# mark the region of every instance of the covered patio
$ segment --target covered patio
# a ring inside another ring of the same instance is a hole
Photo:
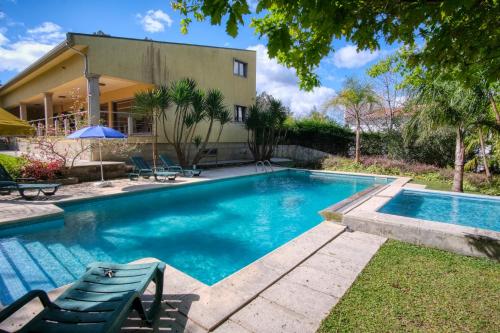
[[[152,85],[109,76],[94,75],[88,80],[83,76],[55,87],[46,92],[33,95],[23,100],[18,107],[9,108],[10,113],[17,114],[20,118],[29,122],[36,130],[38,135],[66,135],[72,131],[88,124],[101,124],[118,130],[129,135],[147,134],[151,132],[151,124],[147,123],[140,118],[131,116],[134,92],[150,88]],[[99,107],[93,113],[88,101],[94,102]],[[87,89],[98,92],[96,98],[95,94],[88,96]],[[88,87],[89,85],[98,87]]]

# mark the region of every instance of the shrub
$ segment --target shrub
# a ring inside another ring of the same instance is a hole
[[[285,143],[300,145],[333,154],[346,156],[348,155],[349,147],[354,139],[354,134],[349,128],[343,127],[334,121],[323,119],[315,119],[307,118],[305,119],[289,119],[285,124],[287,131]]]
[[[322,164],[323,169],[327,169],[339,171],[356,172],[412,177],[416,181],[429,185],[432,184],[431,188],[446,190],[450,190],[453,177],[453,170],[450,168],[441,168],[428,164],[391,159],[379,156],[365,156],[360,163],[354,163],[353,159],[335,156],[324,160]],[[489,182],[484,174],[470,173],[465,173],[464,188],[466,192],[474,192],[491,195],[500,195],[500,177],[496,176]]]
[[[31,158],[28,158],[25,163],[21,170],[22,177],[27,178],[33,178],[37,180],[51,180],[61,176],[63,171],[64,165],[61,161],[55,160],[47,162]]]
[[[323,163],[323,168],[328,169],[333,169],[342,171],[365,172],[392,175],[418,175],[438,172],[440,169],[434,166],[420,163],[408,162],[401,160],[395,160],[380,156],[368,156],[361,159],[360,163],[356,163],[352,160],[347,158],[335,157],[325,159]]]
[[[14,178],[16,178],[20,176],[22,167],[26,161],[22,158],[16,157],[3,154],[0,154],[0,164],[2,164],[10,175]]]

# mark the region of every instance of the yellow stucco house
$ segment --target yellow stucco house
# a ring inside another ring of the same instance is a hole
[[[90,124],[105,124],[128,134],[130,139],[147,144],[152,125],[130,116],[134,93],[162,84],[168,84],[173,81],[187,77],[195,79],[201,89],[218,88],[224,93],[226,106],[234,111],[233,121],[225,126],[220,142],[221,147],[226,146],[228,150],[242,149],[247,137],[243,122],[247,108],[256,101],[256,55],[254,51],[239,49],[183,44],[108,36],[102,33],[91,34],[68,33],[66,39],[52,50],[2,86],[0,88],[0,106],[34,125],[41,136],[47,127],[63,132],[75,122],[66,120],[71,116]],[[160,137],[160,143],[167,143]],[[203,133],[203,125],[199,129]]]

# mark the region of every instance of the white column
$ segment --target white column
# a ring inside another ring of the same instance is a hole
[[[23,120],[27,120],[27,105],[25,103],[21,103],[19,107],[19,118]]]
[[[87,103],[89,126],[98,125],[100,121],[100,114],[99,91],[99,79],[100,75],[96,74],[89,74],[87,77]]]
[[[53,93],[49,92],[46,92],[42,95],[44,95],[44,101],[45,121],[45,126],[46,130],[47,130],[52,127],[53,123],[53,101],[52,96],[53,98]]]
[[[128,131],[127,135],[130,136],[133,134],[134,128],[134,120],[132,116],[130,115],[128,115],[127,122],[128,127],[127,129]]]

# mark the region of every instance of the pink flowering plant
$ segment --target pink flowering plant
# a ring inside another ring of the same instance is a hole
[[[32,178],[36,180],[52,180],[61,177],[63,172],[64,166],[63,162],[59,160],[45,161],[40,160],[32,158],[33,157],[24,156],[25,162],[21,170],[21,174],[23,178]]]

